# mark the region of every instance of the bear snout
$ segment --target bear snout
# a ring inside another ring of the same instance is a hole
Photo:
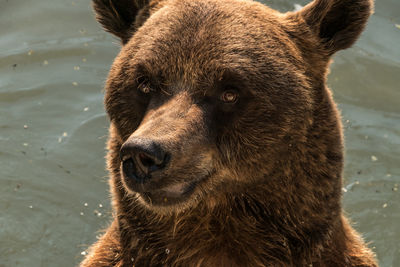
[[[122,170],[126,178],[132,179],[136,182],[140,183],[144,183],[151,178],[152,173],[164,169],[169,160],[169,155],[161,145],[157,142],[153,140],[145,138],[141,138],[135,137],[136,138],[131,138],[126,142],[122,145],[120,152],[120,156],[122,163]]]

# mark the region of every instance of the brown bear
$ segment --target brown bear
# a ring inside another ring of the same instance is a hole
[[[111,69],[106,85],[105,106],[111,122],[107,157],[113,206],[113,221],[105,233],[91,248],[82,266],[377,266],[374,255],[343,215],[341,204],[343,157],[343,140],[340,116],[325,83],[331,56],[338,50],[350,47],[363,31],[373,6],[372,0],[315,0],[300,10],[283,14],[251,0],[93,0],[99,23],[122,40],[122,48]]]

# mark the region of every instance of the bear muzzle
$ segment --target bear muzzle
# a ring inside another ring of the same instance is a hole
[[[121,180],[128,193],[138,193],[144,201],[152,206],[171,205],[184,202],[190,198],[198,186],[208,179],[213,169],[212,155],[214,150],[207,144],[211,144],[209,137],[210,128],[204,123],[207,112],[205,108],[193,102],[190,95],[183,93],[174,97],[162,105],[149,109],[138,127],[126,140],[122,145],[120,151],[121,169]]]

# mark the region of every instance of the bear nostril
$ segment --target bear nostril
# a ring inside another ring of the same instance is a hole
[[[133,178],[131,177],[136,178],[136,174],[134,162],[132,158],[128,158],[124,160],[122,164],[123,171],[127,176]]]
[[[154,170],[157,164],[156,165],[155,159],[148,155],[144,153],[138,153],[136,159],[138,165],[141,170],[146,174],[147,174],[153,170]]]

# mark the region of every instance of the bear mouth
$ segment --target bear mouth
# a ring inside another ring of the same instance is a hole
[[[212,172],[200,177],[187,178],[182,181],[177,181],[176,178],[172,181],[170,181],[170,175],[163,175],[163,172],[144,179],[138,176],[126,175],[126,173],[123,166],[121,173],[122,181],[128,192],[134,192],[140,195],[146,204],[157,206],[169,206],[187,201],[194,192],[198,185],[205,182],[212,176]],[[129,168],[137,168],[134,165]]]
[[[142,185],[132,185],[131,181],[127,181],[124,176],[124,183],[128,190],[137,193],[146,204],[154,206],[170,206],[188,201],[188,200],[192,195],[197,187],[199,183],[205,181],[207,177],[204,177],[191,182],[182,182],[174,183],[170,185],[161,186],[157,186],[155,182],[153,185],[146,186]]]
[[[143,200],[148,204],[156,206],[170,206],[187,201],[193,193],[198,185],[198,181],[191,182],[187,182],[177,183],[164,187],[160,189],[149,192],[138,192],[142,197]]]

